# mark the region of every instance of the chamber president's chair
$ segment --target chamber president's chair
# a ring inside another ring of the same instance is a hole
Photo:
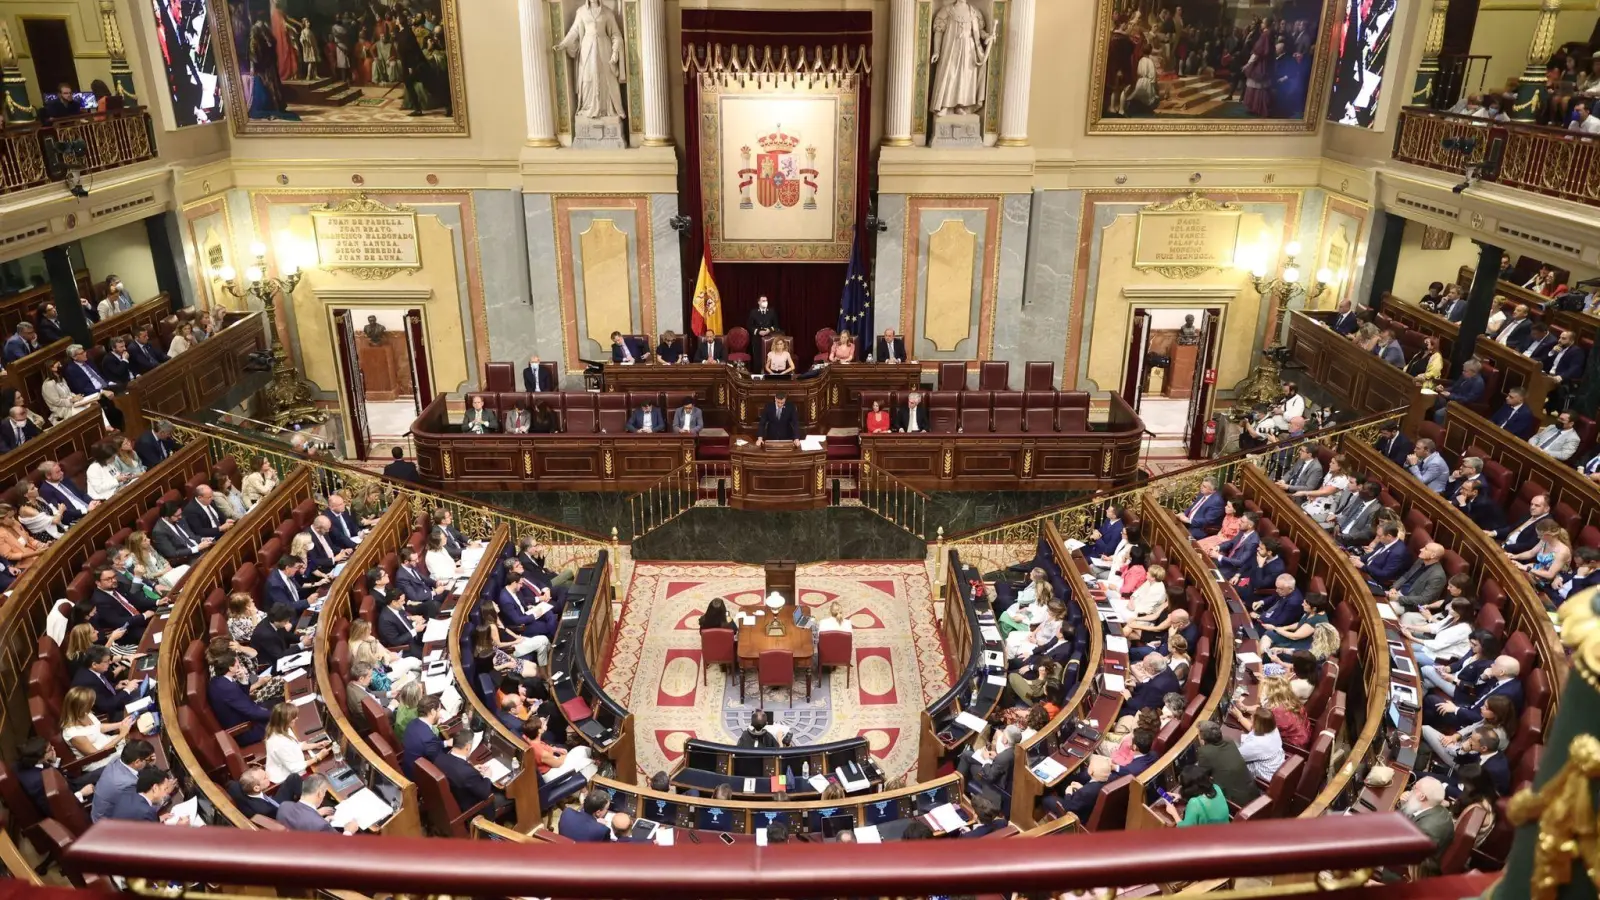
[[[814,342],[816,353],[814,357],[814,362],[827,362],[831,356],[833,343],[837,335],[833,328],[822,328],[815,333]]]
[[[752,359],[749,352],[750,346],[750,339],[749,332],[743,326],[736,326],[728,331],[725,341],[727,349],[727,359],[729,363],[743,363],[748,367]]]

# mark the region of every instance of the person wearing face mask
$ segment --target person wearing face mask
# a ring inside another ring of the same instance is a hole
[[[755,357],[754,361],[758,366],[763,362],[765,337],[777,334],[781,332],[777,316],[766,296],[758,297],[757,306],[748,314],[747,325],[751,341],[750,351]]]
[[[117,314],[131,309],[134,304],[130,294],[126,290],[122,281],[118,276],[113,274],[108,277],[105,283],[105,296],[100,302],[96,310],[99,319],[105,319]]]

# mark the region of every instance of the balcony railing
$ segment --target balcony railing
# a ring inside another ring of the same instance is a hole
[[[1535,125],[1505,123],[1414,107],[1402,110],[1394,152],[1395,160],[1464,175],[1466,165],[1482,166],[1495,142],[1502,142],[1498,169],[1480,174],[1482,180],[1588,205],[1600,206],[1600,136]],[[1443,147],[1445,138],[1474,138],[1471,154]]]
[[[86,175],[153,159],[157,154],[149,113],[142,109],[130,109],[58,120],[50,125],[31,124],[10,126],[0,131],[0,195],[63,180],[68,167]],[[50,146],[68,144],[82,141],[82,152],[64,158],[60,166],[49,165]]]

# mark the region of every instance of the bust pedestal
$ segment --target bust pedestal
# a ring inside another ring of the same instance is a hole
[[[1165,397],[1176,399],[1186,399],[1191,396],[1193,380],[1198,352],[1198,345],[1174,344],[1170,350],[1171,363],[1162,392]]]
[[[980,148],[984,146],[981,118],[978,113],[968,113],[964,114],[951,113],[947,114],[934,114],[931,146],[935,148]]]
[[[613,116],[593,118],[581,116],[576,116],[571,147],[582,149],[625,149],[627,145],[621,117]]]
[[[397,400],[399,389],[395,373],[394,355],[389,343],[374,344],[363,338],[357,343],[358,362],[365,391],[364,400],[376,402]]]

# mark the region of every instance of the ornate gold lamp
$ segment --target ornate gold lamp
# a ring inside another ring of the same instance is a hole
[[[266,274],[265,258],[266,246],[258,241],[250,246],[255,262],[245,269],[243,285],[238,283],[233,267],[224,267],[217,272],[229,294],[239,299],[254,298],[266,313],[272,363],[272,378],[263,390],[270,406],[272,422],[282,427],[322,423],[328,416],[315,405],[316,385],[301,376],[299,371],[289,362],[288,354],[279,337],[275,296],[280,293],[288,300],[301,280],[300,264],[292,259],[285,264],[280,278]]]
[[[1285,257],[1280,272],[1269,279],[1264,253],[1257,258],[1250,271],[1253,286],[1260,295],[1272,297],[1275,305],[1277,334],[1273,346],[1261,352],[1260,359],[1251,374],[1234,387],[1236,404],[1241,407],[1272,403],[1280,397],[1281,369],[1278,357],[1283,356],[1283,335],[1287,327],[1287,314],[1291,300],[1298,296],[1304,297],[1302,306],[1309,306],[1322,295],[1333,278],[1333,273],[1327,269],[1318,270],[1314,284],[1308,285],[1301,284],[1301,272],[1296,259],[1302,248],[1297,240],[1284,247]]]

